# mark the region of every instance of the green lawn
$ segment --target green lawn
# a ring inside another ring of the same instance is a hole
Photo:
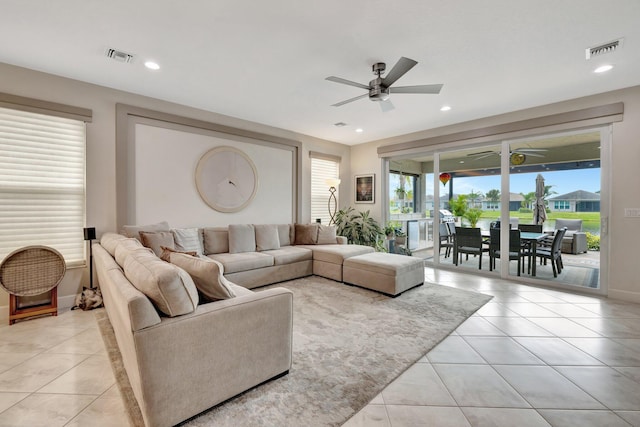
[[[566,219],[582,219],[585,227],[586,226],[590,225],[594,227],[600,225],[600,212],[552,212],[547,214],[547,220],[554,220],[559,218]],[[533,220],[533,212],[524,213],[516,211],[513,211],[509,212],[510,218],[519,218],[521,223],[531,223]],[[497,211],[483,211],[481,218],[490,219],[498,219],[501,214]]]

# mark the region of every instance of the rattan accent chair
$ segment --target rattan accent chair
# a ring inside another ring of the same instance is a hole
[[[0,287],[10,294],[10,302],[9,325],[14,324],[16,320],[47,314],[57,316],[57,287],[64,276],[66,270],[66,266],[63,256],[55,249],[45,246],[26,246],[11,253],[0,263]],[[19,307],[19,298],[39,295],[51,292],[51,299],[50,304],[41,304],[23,308]]]

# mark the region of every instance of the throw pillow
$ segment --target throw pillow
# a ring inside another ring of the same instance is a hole
[[[209,301],[228,299],[236,296],[229,282],[223,275],[224,267],[218,262],[208,258],[200,258],[180,253],[175,252],[170,254],[170,262],[186,271],[190,275],[201,294]]]
[[[170,232],[150,232],[140,231],[140,239],[143,245],[148,248],[152,249],[155,254],[160,257],[162,253],[162,246],[170,248],[174,248],[175,247],[173,234]]]
[[[317,243],[318,233],[318,223],[312,224],[295,224],[295,245],[314,245]]]
[[[184,228],[182,229],[172,229],[171,231],[173,235],[175,243],[175,249],[179,251],[195,251],[199,255],[203,255],[203,245],[200,231],[196,228]]]
[[[133,286],[146,295],[152,302],[156,308],[166,315],[172,317],[193,312],[198,306],[198,292],[192,278],[183,270],[174,265],[164,262],[154,255],[151,250],[146,249],[132,252],[126,258],[123,266],[124,274]]]
[[[278,249],[280,248],[280,238],[278,233],[278,229],[276,225],[266,224],[260,224],[258,225],[254,225],[255,231],[256,247],[257,251],[264,251]]]
[[[154,232],[163,231],[170,231],[170,227],[168,222],[165,221],[154,224],[146,225],[124,225],[121,233],[128,237],[133,238],[140,240],[140,236],[139,235],[140,231]]]
[[[203,229],[204,245],[204,255],[223,253],[229,252],[229,242],[228,229],[225,227],[212,227]]]
[[[324,244],[337,244],[336,226],[320,225],[318,231],[317,244],[321,245]]]
[[[192,256],[198,256],[197,252],[193,251],[188,251],[184,252],[182,251],[178,251],[173,248],[162,246],[161,247],[161,253],[159,256],[161,259],[167,262],[170,262],[170,255],[173,253],[180,253]]]
[[[231,224],[228,229],[229,237],[229,253],[233,253],[256,252],[256,247],[255,230],[253,224]]]

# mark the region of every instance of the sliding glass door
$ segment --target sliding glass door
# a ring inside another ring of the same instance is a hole
[[[603,145],[601,130],[582,131],[510,141],[508,145],[510,156],[509,178],[510,192],[521,196],[522,204],[519,209],[511,211],[510,215],[518,220],[524,232],[539,232],[547,236],[538,239],[531,248],[539,250],[528,252],[526,273],[535,280],[552,282],[582,288],[601,289],[601,245],[602,235],[601,224],[603,209],[608,203],[603,203],[602,166],[601,150]]]
[[[523,280],[544,285],[569,286],[587,290],[602,290],[607,241],[605,224],[608,214],[606,169],[608,148],[607,129],[592,129],[523,139],[516,139],[450,149],[445,147],[423,155],[389,162],[389,219],[396,222],[408,235],[407,248],[433,265]],[[480,238],[466,238],[467,234],[478,234]],[[558,231],[566,227],[561,238]],[[470,247],[461,249],[461,242]]]

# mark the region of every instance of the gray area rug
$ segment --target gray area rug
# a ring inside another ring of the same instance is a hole
[[[248,391],[185,422],[182,426],[339,426],[363,407],[388,384],[424,355],[478,309],[490,300],[490,296],[428,283],[408,291],[395,299],[367,290],[313,276],[274,285],[290,289],[294,294],[293,365],[289,374]],[[111,360],[127,406],[135,405],[126,390],[126,374],[118,371],[118,360]],[[115,340],[104,339],[111,355]],[[104,321],[98,321],[104,336],[109,334]],[[131,417],[136,421],[136,408],[127,408]],[[107,317],[97,311],[96,316]]]

